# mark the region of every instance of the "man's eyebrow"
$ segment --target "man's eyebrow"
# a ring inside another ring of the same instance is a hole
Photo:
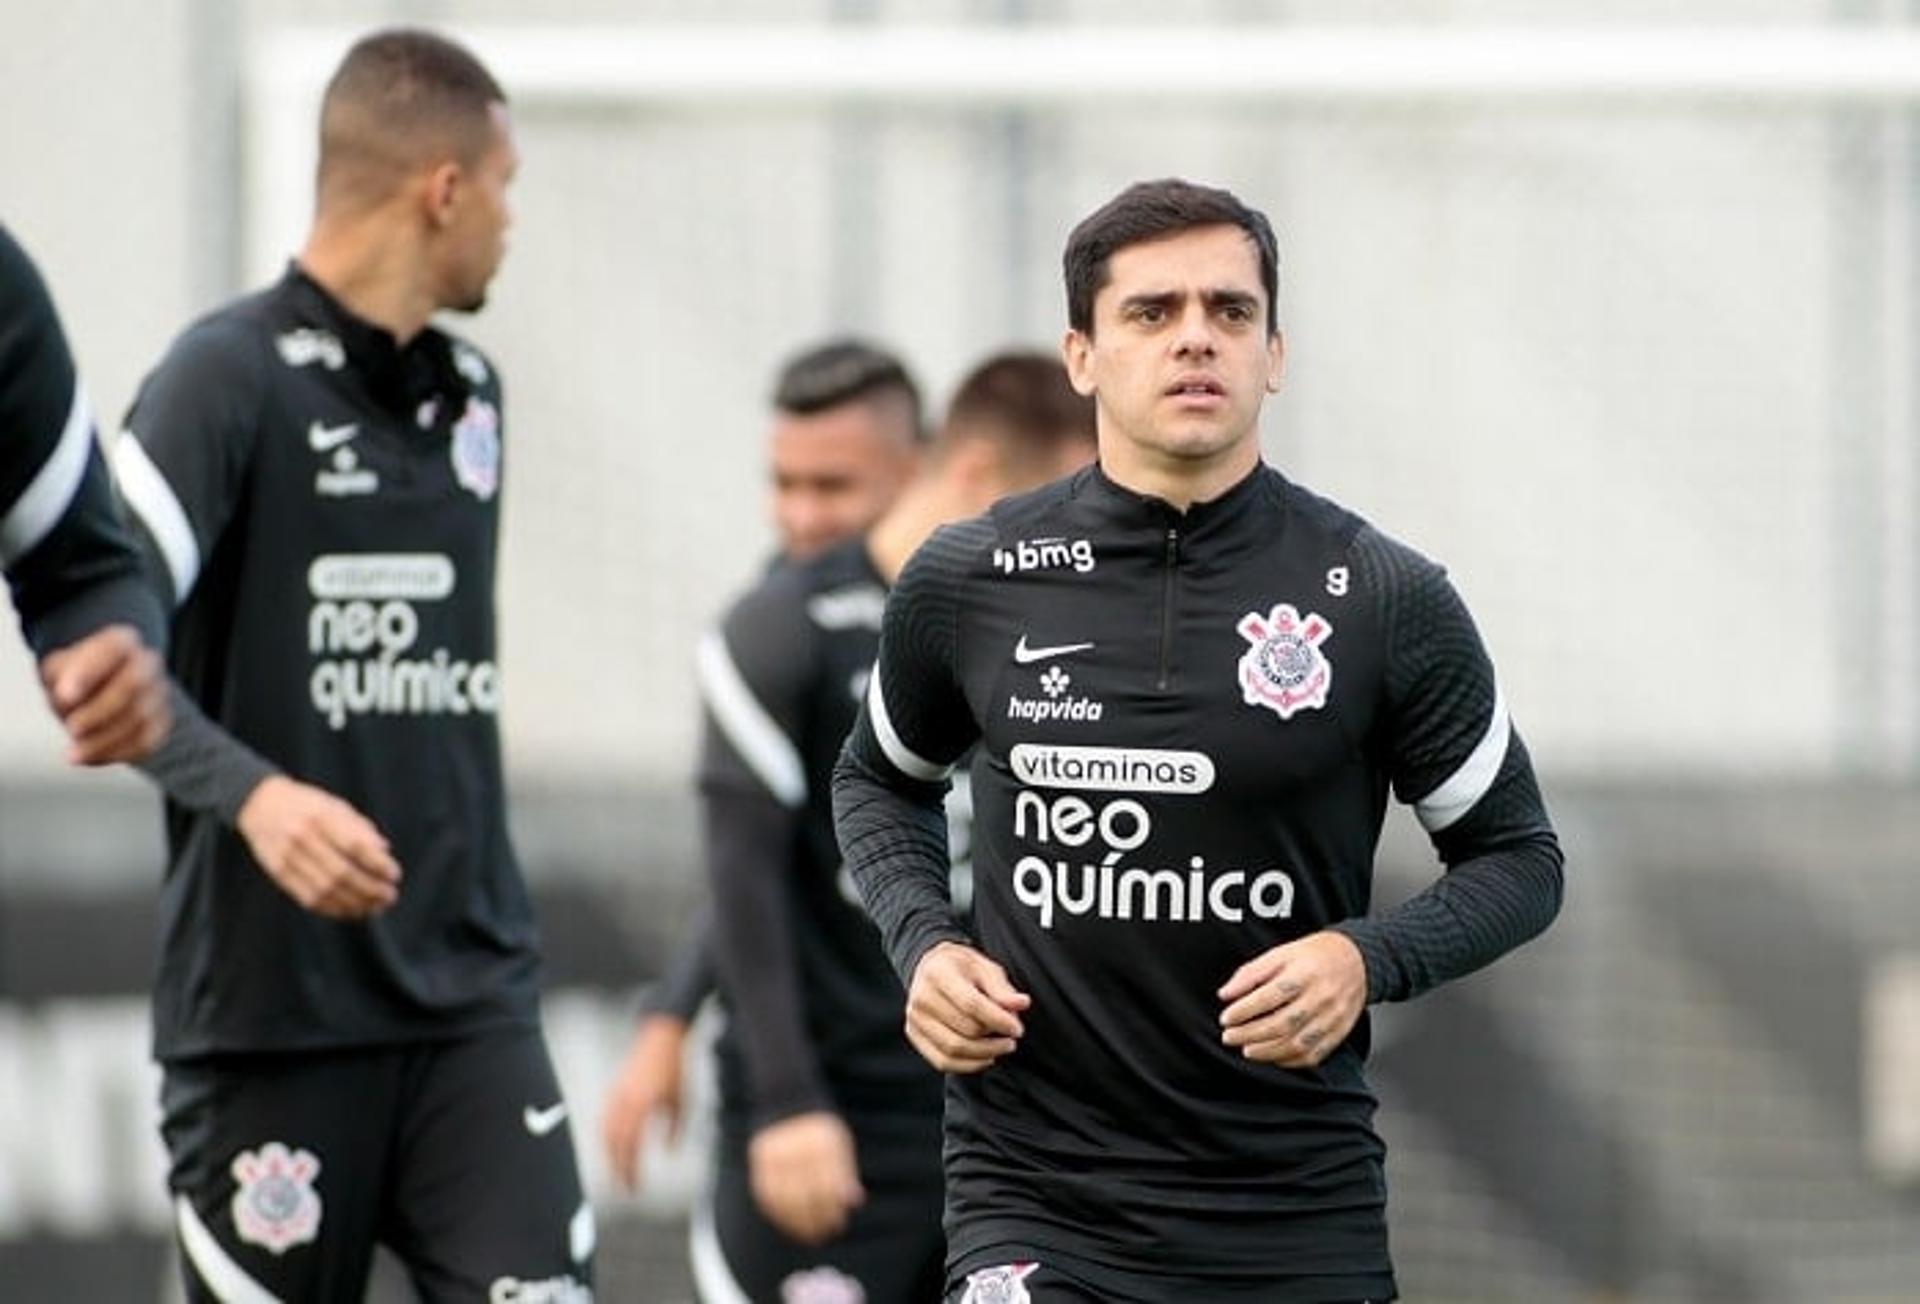
[[[1259,300],[1254,293],[1234,288],[1215,288],[1200,292],[1202,301],[1211,308],[1234,306],[1257,307]],[[1120,307],[1124,310],[1140,307],[1170,307],[1185,298],[1185,292],[1180,290],[1139,291],[1122,299]]]

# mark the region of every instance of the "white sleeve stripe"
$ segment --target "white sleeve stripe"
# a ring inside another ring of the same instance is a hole
[[[92,425],[89,406],[80,384],[76,381],[68,414],[56,446],[22,494],[0,519],[0,566],[9,567],[43,541],[65,515],[84,478],[92,443]]]
[[[740,1284],[727,1260],[715,1228],[711,1195],[701,1195],[689,1223],[689,1264],[699,1298],[706,1304],[750,1304],[750,1298]]]
[[[121,434],[113,449],[112,467],[123,498],[154,539],[171,574],[176,607],[185,602],[195,584],[201,564],[200,550],[187,513],[164,476],[129,430]]]
[[[596,1225],[591,1204],[584,1198],[569,1223],[569,1243],[570,1257],[577,1263],[584,1265],[590,1261],[597,1245]]]
[[[1421,824],[1429,833],[1443,830],[1465,816],[1489,790],[1498,776],[1507,752],[1511,735],[1510,719],[1503,696],[1496,685],[1496,694],[1488,729],[1474,750],[1450,777],[1415,805],[1415,812]]]
[[[727,650],[723,637],[716,631],[708,631],[699,644],[696,661],[697,677],[704,701],[730,743],[775,798],[792,809],[801,806],[807,797],[807,785],[803,761],[796,747],[753,694]]]
[[[176,1215],[182,1247],[198,1278],[222,1304],[280,1304],[277,1298],[243,1270],[226,1251],[200,1218],[187,1197],[180,1194],[175,1201]]]
[[[893,765],[908,776],[927,782],[940,782],[948,776],[952,769],[951,765],[941,765],[923,758],[903,741],[894,726],[887,710],[881,685],[882,676],[877,662],[869,677],[868,692],[869,717],[882,750]]]

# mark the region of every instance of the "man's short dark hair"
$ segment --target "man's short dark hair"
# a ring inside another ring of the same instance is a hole
[[[418,166],[449,157],[468,165],[479,158],[491,138],[491,105],[506,103],[506,94],[496,79],[472,53],[449,39],[420,29],[398,28],[374,32],[353,44],[327,85],[321,108],[319,183],[350,183],[364,192],[377,193],[384,183]]]
[[[1268,333],[1277,332],[1278,251],[1276,237],[1266,215],[1245,205],[1228,190],[1203,186],[1175,178],[1134,183],[1080,222],[1069,235],[1063,259],[1070,327],[1085,334],[1092,334],[1094,298],[1108,282],[1110,258],[1120,249],[1203,226],[1230,225],[1239,227],[1254,245],[1267,298]]]
[[[916,440],[924,435],[921,392],[902,361],[890,352],[858,339],[841,339],[814,346],[792,357],[780,370],[772,398],[774,407],[793,416],[807,416],[859,400],[871,401],[895,396],[907,406]]]
[[[1030,351],[1009,351],[989,357],[963,379],[949,403],[941,438],[944,444],[975,437],[994,441],[1008,464],[1015,466],[1057,463],[1064,448],[1080,445],[1090,458],[1097,435],[1094,399],[1075,392],[1059,355]]]

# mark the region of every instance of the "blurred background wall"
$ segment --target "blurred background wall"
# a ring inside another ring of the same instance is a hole
[[[500,361],[509,387],[501,655],[517,826],[552,954],[552,1030],[602,1217],[609,1299],[686,1300],[675,1219],[699,1167],[696,1144],[656,1156],[657,1188],[637,1202],[608,1190],[593,1127],[636,989],[658,971],[698,890],[686,772],[695,725],[691,642],[769,551],[760,470],[768,378],[788,351],[829,331],[859,330],[902,348],[935,399],[984,351],[1057,340],[1064,316],[1057,257],[1070,224],[1129,180],[1172,173],[1228,185],[1276,220],[1289,377],[1263,425],[1270,460],[1447,563],[1485,631],[1569,848],[1568,910],[1549,937],[1493,972],[1383,1017],[1378,1066],[1402,1285],[1409,1299],[1920,1299],[1920,800],[1920,401],[1920,67],[1861,89],[1920,5],[1853,0],[1436,1],[765,0],[380,3],[345,0],[0,0],[0,214],[48,271],[106,433],[180,325],[273,272],[300,238],[316,82],[356,32],[400,20],[466,33],[508,82],[523,156],[510,255],[485,314],[462,325]],[[159,838],[154,802],[128,777],[65,774],[23,651],[0,639],[0,1297],[151,1298],[165,1276],[165,1218],[142,1004]],[[723,57],[677,90],[578,64],[579,46],[689,38],[764,50],[772,25],[814,33],[1080,34],[1083,53],[1130,27],[1234,45],[1338,28],[1349,39],[1456,38],[1427,64],[1500,57],[1491,37],[1640,33],[1690,67],[1633,93],[1587,85],[1304,93],[1171,53],[1121,92],[1069,57],[1025,89],[931,95],[747,90]],[[1752,38],[1864,38],[1825,85],[1697,87]],[[1388,900],[1436,872],[1418,835],[1396,822],[1382,860]]]

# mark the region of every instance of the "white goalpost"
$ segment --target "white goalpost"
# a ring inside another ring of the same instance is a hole
[[[633,24],[613,26],[473,26],[458,32],[522,101],[591,105],[762,105],[837,102],[981,108],[1080,103],[1139,96],[1143,87],[1177,88],[1182,102],[1317,101],[1350,105],[1373,102],[1586,103],[1610,99],[1897,102],[1920,98],[1920,34],[1904,29],[1769,27],[1351,29],[1261,26],[1157,29],[1139,27],[701,26]],[[248,58],[246,268],[253,278],[272,274],[307,221],[313,167],[315,110],[324,81],[357,31],[297,26],[268,34]]]

